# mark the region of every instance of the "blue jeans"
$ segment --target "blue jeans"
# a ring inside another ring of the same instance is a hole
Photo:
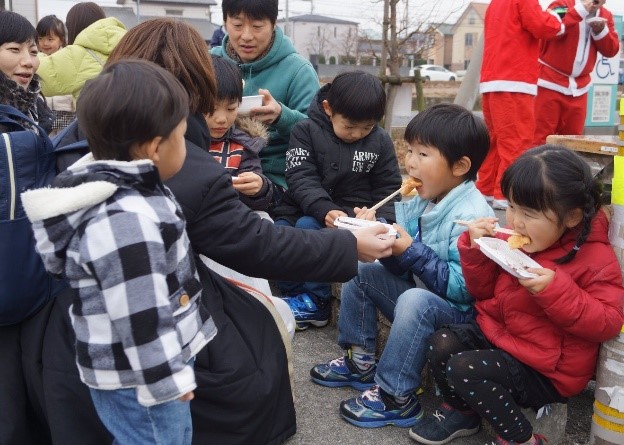
[[[148,407],[140,405],[134,388],[114,390],[101,390],[90,388],[91,397],[100,420],[114,437],[114,445],[127,445],[131,444],[142,445],[146,444],[173,445],[190,445],[192,438],[192,425],[190,407],[190,402],[183,402],[176,400]]]
[[[462,312],[450,305],[446,300],[427,290],[422,283],[415,283],[411,280],[394,275],[378,262],[359,264],[358,275],[342,287],[340,311],[338,324],[339,332],[338,343],[345,349],[351,346],[359,346],[371,353],[375,351],[377,331],[377,308],[392,324],[387,343],[377,366],[375,381],[384,391],[395,396],[405,396],[421,386],[421,372],[426,363],[429,336],[444,324],[462,323],[472,318],[473,311]]]
[[[311,282],[302,282],[278,281],[278,286],[283,296],[289,296],[306,293],[315,299],[325,303],[329,301],[331,294],[331,287],[329,283]],[[309,216],[303,216],[297,220],[294,227],[309,230],[319,230],[325,227],[314,218]],[[275,225],[288,226],[292,226],[287,220],[279,219],[274,222]]]

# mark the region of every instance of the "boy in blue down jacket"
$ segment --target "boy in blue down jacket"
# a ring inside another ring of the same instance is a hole
[[[288,186],[281,203],[273,212],[275,224],[293,226],[305,229],[333,228],[335,219],[341,216],[366,217],[364,208],[373,205],[401,187],[401,177],[393,143],[388,134],[376,124],[385,112],[386,95],[381,83],[375,76],[362,72],[356,71],[339,74],[333,82],[322,87],[308,109],[309,118],[298,123],[292,131],[289,148],[286,154],[286,178]],[[319,327],[328,324],[331,292],[329,283],[308,283],[280,282],[280,289],[295,316],[298,330],[306,329],[310,324]],[[377,216],[394,223],[395,217],[392,201],[379,208]]]
[[[424,415],[417,395],[421,385],[421,372],[425,364],[429,336],[442,325],[473,318],[473,298],[467,291],[461,268],[457,240],[466,228],[457,224],[455,220],[470,220],[484,216],[493,216],[493,212],[474,184],[477,171],[489,150],[489,136],[484,122],[462,107],[450,104],[439,104],[419,113],[407,126],[405,136],[409,146],[405,162],[407,173],[421,182],[417,188],[418,196],[411,200],[395,204],[398,236],[393,248],[393,255],[373,264],[360,264],[358,276],[342,286],[338,343],[345,351],[342,357],[315,366],[310,370],[312,381],[330,387],[350,386],[365,391],[358,397],[343,401],[340,406],[340,415],[351,424],[366,428],[394,425],[406,428],[413,425]],[[385,349],[378,362],[375,358],[378,308],[393,323]]]

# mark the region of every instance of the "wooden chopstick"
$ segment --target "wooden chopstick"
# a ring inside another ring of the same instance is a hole
[[[370,208],[369,210],[376,210],[391,200],[401,192],[401,188],[388,196],[371,207]]]
[[[497,232],[511,235],[522,236],[519,233],[511,229],[503,228],[499,227],[495,227],[493,232]],[[467,226],[471,223],[471,221],[461,220],[454,220],[453,222],[460,225]]]

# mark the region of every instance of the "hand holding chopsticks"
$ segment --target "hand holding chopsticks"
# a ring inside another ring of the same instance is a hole
[[[511,235],[521,236],[522,235],[518,233],[511,229],[499,227],[496,227],[492,230],[495,232]],[[454,220],[453,222],[460,225],[467,226],[471,223],[471,221],[459,220]]]

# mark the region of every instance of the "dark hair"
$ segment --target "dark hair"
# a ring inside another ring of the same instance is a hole
[[[86,83],[77,101],[77,114],[79,126],[85,135],[95,159],[108,159],[126,161],[131,160],[131,148],[159,136],[166,138],[188,114],[188,97],[179,81],[170,73],[152,62],[141,60],[125,60],[113,64],[107,65],[99,75]]]
[[[61,46],[67,46],[67,35],[64,23],[54,15],[49,15],[42,18],[38,23],[36,29],[37,35],[41,38],[54,35],[59,37],[61,41]]]
[[[408,124],[405,131],[405,140],[409,143],[415,142],[438,149],[450,166],[465,156],[471,160],[471,167],[466,175],[467,179],[475,180],[479,169],[490,148],[490,140],[487,128],[483,120],[462,106],[451,104],[437,104],[417,114]]]
[[[8,11],[0,10],[0,45],[11,42],[22,43],[33,41],[35,44],[37,40],[37,34],[35,29],[27,19],[21,15],[14,12]]]
[[[68,11],[66,19],[66,24],[68,32],[68,44],[72,45],[79,34],[86,28],[97,21],[106,18],[106,15],[103,9],[95,3],[91,2],[82,2],[75,5]]]
[[[563,257],[558,259],[557,263],[565,263],[573,259],[577,251],[586,240],[591,228],[591,221],[602,204],[603,196],[602,184],[595,180],[588,165],[578,154],[564,147],[546,144],[527,151],[515,160],[502,175],[501,186],[504,197],[518,205],[541,212],[551,210],[556,214],[559,224],[563,222],[567,214],[574,209],[581,209],[583,213],[582,227],[579,233],[575,247]]]
[[[189,109],[191,114],[198,113],[206,114],[214,112],[214,98],[216,94],[216,83],[209,53],[209,48],[197,30],[184,22],[167,18],[154,18],[137,25],[130,29],[121,39],[108,58],[107,63],[113,63],[125,58],[138,58],[148,60],[157,64],[172,73],[183,85],[189,97]]]
[[[372,120],[379,121],[384,117],[386,102],[386,96],[384,88],[380,81],[376,76],[360,71],[343,72],[334,78],[327,93],[326,99],[333,113],[337,113],[352,121],[361,121]]]
[[[241,73],[237,65],[234,63],[219,56],[212,55],[212,65],[214,69],[217,86],[216,98],[220,101],[224,100],[241,102],[243,94],[243,85]]]
[[[271,24],[275,25],[278,14],[278,0],[223,0],[221,5],[223,14],[223,22],[226,23],[228,16],[233,17],[242,13],[254,20],[270,19]]]

